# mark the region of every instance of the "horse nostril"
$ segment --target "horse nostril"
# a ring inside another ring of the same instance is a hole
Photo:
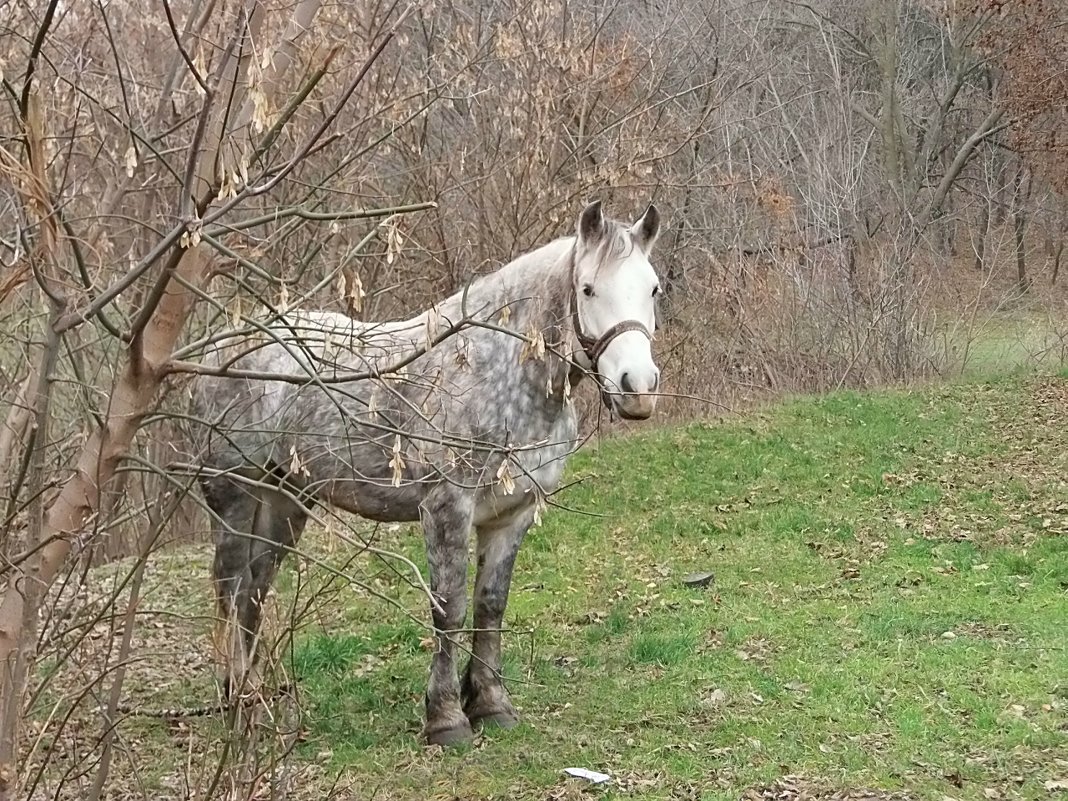
[[[620,383],[622,388],[625,393],[633,393],[634,391],[629,379],[629,374],[625,372],[621,377]]]
[[[654,375],[653,383],[650,392],[657,392],[659,388],[660,377],[659,370]]]

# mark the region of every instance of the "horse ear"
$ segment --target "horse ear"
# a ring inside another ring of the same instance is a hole
[[[658,235],[660,227],[660,215],[654,204],[650,204],[642,217],[635,222],[630,230],[631,235],[644,252],[649,252]]]
[[[577,232],[580,241],[588,243],[595,242],[600,239],[604,229],[604,218],[600,199],[586,206],[579,219]]]

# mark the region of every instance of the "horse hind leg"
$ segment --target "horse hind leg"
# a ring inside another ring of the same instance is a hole
[[[251,655],[251,668],[255,668],[259,654],[256,644],[262,633],[263,607],[280,565],[288,553],[298,542],[307,521],[307,510],[281,491],[263,490],[254,523],[252,540],[250,544],[249,583],[248,594],[243,598],[244,606],[238,611],[242,634],[245,638],[245,652]]]
[[[218,615],[215,631],[215,646],[224,667],[224,684],[227,694],[249,682],[256,683],[257,641],[260,634],[262,607],[278,569],[288,550],[295,546],[306,524],[307,512],[303,506],[282,492],[264,487],[248,487],[229,482],[230,486],[226,493],[219,493],[217,486],[209,496],[209,504],[222,520],[215,530],[216,545],[213,569]]]
[[[238,611],[243,605],[242,597],[251,585],[250,552],[251,538],[246,535],[252,531],[259,500],[249,487],[220,476],[204,480],[201,484],[202,493],[208,507],[213,514],[212,525],[215,549],[212,571],[216,600],[217,614],[212,638],[217,660],[222,663],[224,683],[229,690],[229,677],[233,672],[242,673],[245,668],[244,640],[240,635],[237,626]]]

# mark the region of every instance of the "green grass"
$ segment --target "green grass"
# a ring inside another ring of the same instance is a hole
[[[976,378],[1012,373],[1025,374],[1035,369],[1054,370],[1064,365],[1066,355],[1064,333],[1057,311],[1041,310],[1041,303],[1029,309],[1027,300],[1020,298],[1021,308],[1010,307],[999,312],[981,314],[967,325],[957,318],[949,324],[947,331],[949,365],[964,375]]]
[[[506,673],[524,722],[517,730],[489,732],[473,748],[445,753],[423,751],[416,741],[428,660],[419,625],[371,600],[339,609],[337,622],[301,638],[294,661],[309,704],[304,755],[329,753],[329,767],[364,788],[388,788],[388,798],[553,798],[570,781],[559,775],[562,767],[585,766],[614,774],[617,786],[600,792],[644,798],[737,798],[743,790],[791,772],[833,788],[905,789],[922,798],[1051,797],[1043,784],[1068,775],[1068,515],[1066,483],[1068,384],[1058,379],[1013,378],[916,392],[850,393],[791,401],[734,422],[692,425],[603,442],[573,460],[564,504],[604,516],[556,512],[531,533],[519,559],[508,616]],[[679,579],[693,570],[713,570],[717,577],[709,590],[689,590]],[[387,580],[388,591],[417,615],[425,615],[415,592]],[[417,535],[396,540],[421,564]]]
[[[297,750],[298,798],[322,798],[337,777],[343,797],[439,801],[450,799],[735,799],[789,775],[813,796],[865,788],[929,799],[1051,799],[1046,785],[1068,777],[1068,377],[1016,375],[934,388],[796,398],[730,421],[661,428],[633,426],[630,436],[595,442],[571,461],[562,503],[574,511],[553,510],[529,535],[519,557],[507,618],[504,671],[523,722],[514,731],[488,731],[471,747],[446,752],[422,747],[418,738],[430,655],[425,600],[392,568],[310,530],[301,546],[362,582],[366,589],[336,581],[309,560],[289,561],[278,582],[280,610],[292,602],[304,612],[286,667],[299,683],[304,736]],[[207,576],[210,550],[160,553],[142,607],[144,618],[124,696],[148,708],[202,703],[216,692],[208,659],[210,591],[188,575]],[[186,768],[209,778],[222,751],[222,722],[208,715],[172,727],[148,716],[120,723],[125,757],[112,769],[164,794],[183,784]],[[425,570],[421,535],[412,527],[384,527],[375,543],[402,553]],[[612,774],[609,787],[590,788],[560,772],[576,765]],[[708,589],[687,588],[681,577],[698,570],[716,573]],[[85,680],[77,670],[56,680],[73,698]],[[106,638],[83,640],[86,664]],[[89,733],[99,725],[94,704],[80,724]]]

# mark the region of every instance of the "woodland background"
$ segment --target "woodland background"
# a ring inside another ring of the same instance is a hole
[[[27,715],[41,687],[37,665],[63,658],[91,566],[203,536],[204,525],[187,481],[169,472],[190,378],[181,368],[221,325],[281,307],[310,304],[376,320],[413,315],[476,275],[571,229],[582,204],[599,197],[615,217],[635,217],[653,200],[667,223],[654,256],[665,289],[656,348],[663,375],[662,422],[723,414],[783,394],[915,382],[966,371],[983,330],[1005,326],[1032,358],[1060,361],[1065,351],[1063,255],[1068,227],[1068,13],[1058,0],[871,0],[567,0],[337,3],[216,0],[52,2],[0,2],[0,548],[5,586],[0,613],[0,658],[5,664],[0,706],[0,796],[24,788],[19,757],[49,762],[32,744],[44,725]],[[67,701],[118,710],[130,636],[115,635],[115,663],[90,681],[95,693]],[[104,797],[114,729],[105,726],[96,742],[91,797]],[[585,425],[611,429],[584,390]]]

